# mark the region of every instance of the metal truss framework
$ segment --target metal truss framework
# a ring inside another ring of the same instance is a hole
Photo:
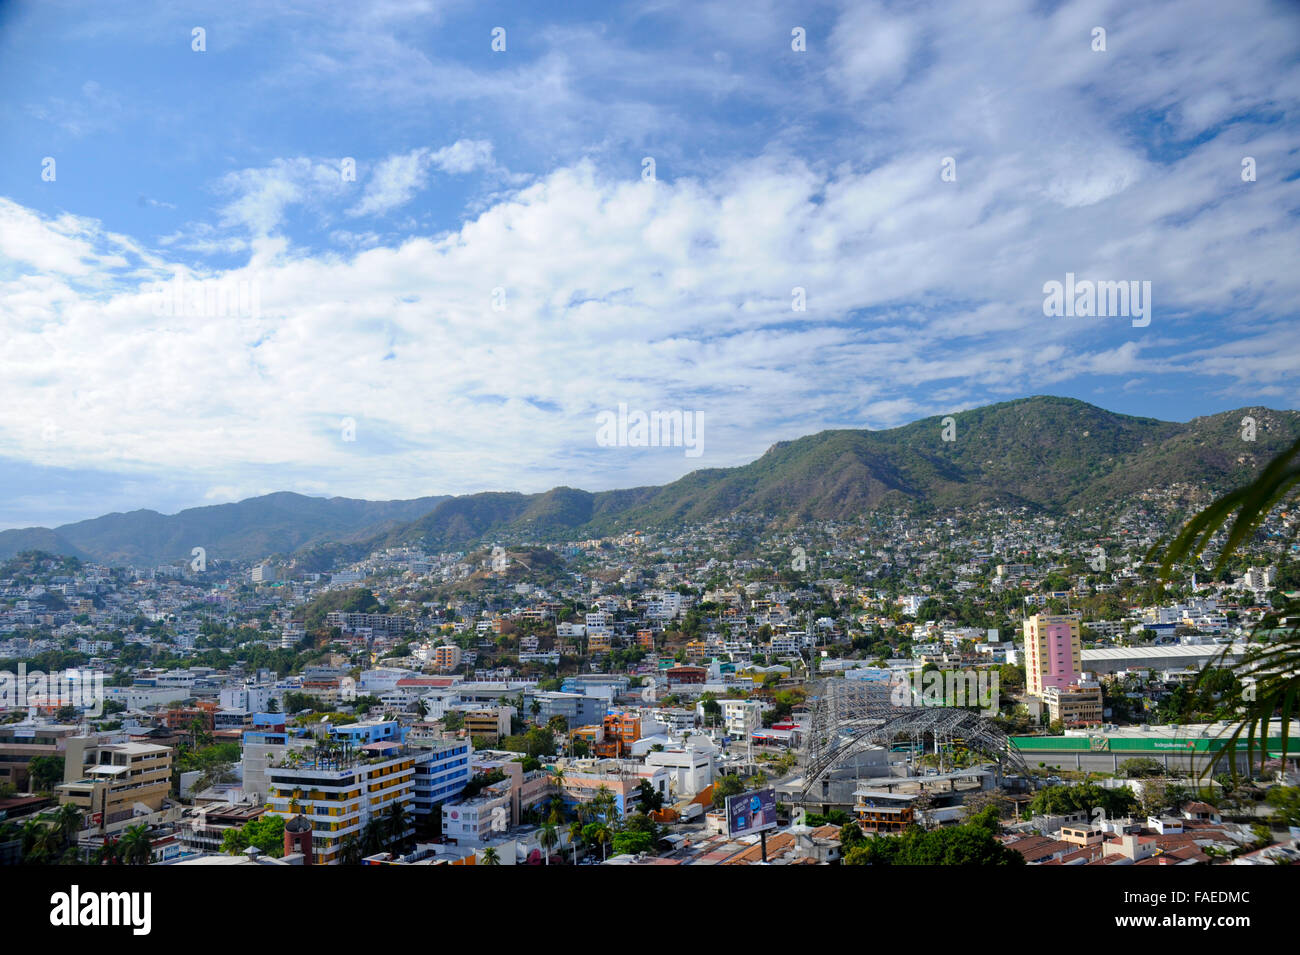
[[[968,749],[984,754],[998,763],[999,774],[1008,769],[1028,774],[1028,768],[1017,748],[997,726],[971,710],[949,707],[925,706],[900,707],[881,697],[880,688],[869,683],[839,679],[820,680],[810,698],[810,725],[804,741],[803,760],[805,769],[800,797],[805,799],[813,785],[830,769],[855,753],[873,745],[890,745],[901,737],[922,746],[928,737],[941,753],[943,744],[960,739]]]

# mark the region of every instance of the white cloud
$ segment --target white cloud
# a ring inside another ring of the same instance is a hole
[[[300,158],[276,159],[269,167],[246,169],[226,174],[217,184],[218,191],[235,197],[221,209],[221,225],[242,227],[255,236],[268,235],[279,226],[286,210],[289,206],[343,193],[347,185],[343,179],[339,159],[327,162]]]
[[[479,169],[491,169],[494,165],[492,156],[493,148],[489,141],[462,139],[433,153],[430,157],[431,164],[442,171],[451,174],[466,174]]]
[[[689,464],[671,453],[639,459],[594,445],[594,415],[618,404],[703,411],[709,427],[703,465],[737,463],[776,439],[854,421],[888,424],[925,406],[909,392],[929,389],[938,401],[951,380],[991,389],[1068,381],[1081,374],[1126,374],[1160,368],[1159,350],[1179,341],[1177,313],[1191,303],[1229,303],[1246,287],[1258,293],[1248,312],[1262,320],[1284,313],[1300,290],[1300,276],[1270,250],[1295,232],[1280,200],[1290,185],[1257,183],[1220,213],[1216,150],[1208,149],[1151,174],[1155,200],[1110,199],[1068,209],[1023,187],[1024,169],[971,180],[955,191],[917,160],[864,172],[817,173],[802,163],[762,158],[714,179],[655,183],[608,178],[586,163],[563,168],[495,204],[453,234],[369,248],[348,257],[296,255],[283,240],[263,240],[251,266],[214,279],[258,284],[261,313],[158,319],[143,292],[79,293],[13,280],[0,287],[8,346],[0,366],[16,397],[0,411],[0,454],[43,454],[51,464],[212,472],[218,487],[264,486],[264,479],[238,479],[241,469],[281,468],[286,484],[327,481],[339,493],[370,497],[489,487],[538,487],[560,482],[609,485],[669,477]],[[1152,280],[1158,293],[1149,337],[1120,320],[1048,321],[1041,314],[1041,283],[1067,271]],[[1189,354],[1177,370],[1247,377],[1254,361],[1297,354],[1293,337],[1244,339],[1235,358]],[[14,206],[38,233],[58,235],[79,256],[93,254],[94,243]],[[1191,217],[1172,232],[1163,224],[1171,192]],[[43,446],[36,423],[52,416],[62,424],[60,442]],[[792,287],[807,289],[808,312],[791,312]],[[340,438],[342,417],[358,421],[355,443]],[[1053,239],[1066,214],[1072,216],[1066,247]],[[504,289],[505,312],[492,310],[496,288]]]
[[[349,215],[360,216],[386,212],[406,203],[425,185],[429,161],[427,149],[416,149],[408,153],[387,158],[379,163],[367,184],[365,195],[360,202],[349,211]]]
[[[426,186],[430,171],[434,169],[450,174],[465,174],[482,169],[496,172],[497,168],[492,158],[492,145],[489,141],[463,139],[436,151],[420,148],[388,157],[377,164],[374,172],[368,180],[363,198],[347,212],[353,216],[382,214],[407,203]]]
[[[567,483],[610,487],[668,479],[692,466],[740,463],[780,439],[835,425],[886,426],[992,394],[1038,392],[1094,374],[1148,382],[1206,375],[1248,398],[1262,383],[1295,401],[1300,335],[1288,325],[1300,287],[1295,267],[1297,182],[1285,180],[1297,137],[1284,123],[1226,122],[1249,112],[1289,115],[1300,102],[1300,83],[1286,38],[1252,7],[1141,5],[994,0],[969,19],[940,6],[848,8],[780,83],[769,76],[789,30],[783,11],[762,6],[763,24],[737,24],[733,54],[697,57],[679,80],[673,52],[635,52],[594,30],[556,31],[539,59],[489,72],[433,62],[412,45],[396,43],[399,66],[347,74],[350,82],[401,100],[505,104],[498,125],[541,137],[563,158],[589,143],[592,162],[559,158],[526,185],[503,171],[487,138],[392,153],[344,185],[335,160],[286,159],[226,176],[219,226],[196,224],[162,242],[168,249],[250,252],[248,266],[209,278],[258,284],[261,314],[159,319],[124,269],[168,275],[185,267],[127,247],[86,218],[42,216],[12,202],[0,203],[0,374],[13,396],[0,406],[0,453],[70,466],[183,472],[222,493],[274,486],[374,497]],[[595,446],[595,413],[624,401],[635,407],[702,410],[707,422],[705,457],[627,454]],[[1152,281],[1156,312],[1145,330],[1121,320],[1045,320],[1041,286],[1065,275]],[[441,234],[413,201],[435,176],[481,172],[499,189],[467,200],[472,218]],[[294,208],[310,208],[342,250],[312,255],[292,243],[285,224]],[[771,120],[771,147],[707,140],[730,111]],[[687,108],[644,91],[652,64],[656,83],[701,102],[709,81],[721,79],[717,110]],[[339,215],[378,215],[408,206],[387,233],[333,227]],[[720,5],[701,10],[701,46],[713,45],[729,20]],[[1088,31],[1100,21],[1109,27],[1108,53],[1091,52]],[[640,181],[640,156],[660,158],[661,182]],[[1241,156],[1260,157],[1259,182],[1240,181]],[[42,442],[40,421],[58,420],[61,440]],[[807,290],[808,311],[791,312],[792,287]],[[957,181],[940,180],[942,157],[956,157]],[[357,441],[340,439],[340,418],[357,420]],[[375,64],[389,45],[367,32]]]

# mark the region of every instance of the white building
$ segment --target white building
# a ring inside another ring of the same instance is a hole
[[[219,695],[220,708],[224,710],[250,712],[266,712],[274,688],[268,684],[248,684],[236,687],[221,688]]]
[[[495,832],[503,832],[510,827],[512,805],[511,784],[508,779],[484,788],[479,795],[469,800],[444,803],[442,807],[442,831],[444,838],[460,846],[479,846],[490,840]]]
[[[729,736],[748,739],[749,735],[761,726],[761,702],[754,700],[730,699],[717,700],[721,707],[724,727]]]
[[[691,745],[684,748],[648,752],[645,757],[646,766],[669,773],[669,794],[672,799],[677,800],[693,797],[714,782],[714,761],[713,754]]]

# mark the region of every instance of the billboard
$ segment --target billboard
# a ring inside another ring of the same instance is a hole
[[[731,837],[758,833],[777,827],[775,790],[770,788],[746,792],[728,797],[726,801],[728,832]]]

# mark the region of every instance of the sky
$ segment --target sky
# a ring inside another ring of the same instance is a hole
[[[595,490],[668,482],[694,469],[746,464],[776,442],[831,428],[880,428],[1034,394],[1068,395],[1117,411],[1179,421],[1249,405],[1300,408],[1300,132],[1300,4],[1240,2],[712,3],[509,4],[434,0],[72,3],[0,3],[0,527],[47,526],[135,508],[172,511],[278,491],[375,499],[572,486]],[[1147,317],[1047,315],[1045,289],[1074,281],[1134,282],[1150,291]],[[619,446],[598,438],[598,419],[620,407],[693,420],[697,448]]]

